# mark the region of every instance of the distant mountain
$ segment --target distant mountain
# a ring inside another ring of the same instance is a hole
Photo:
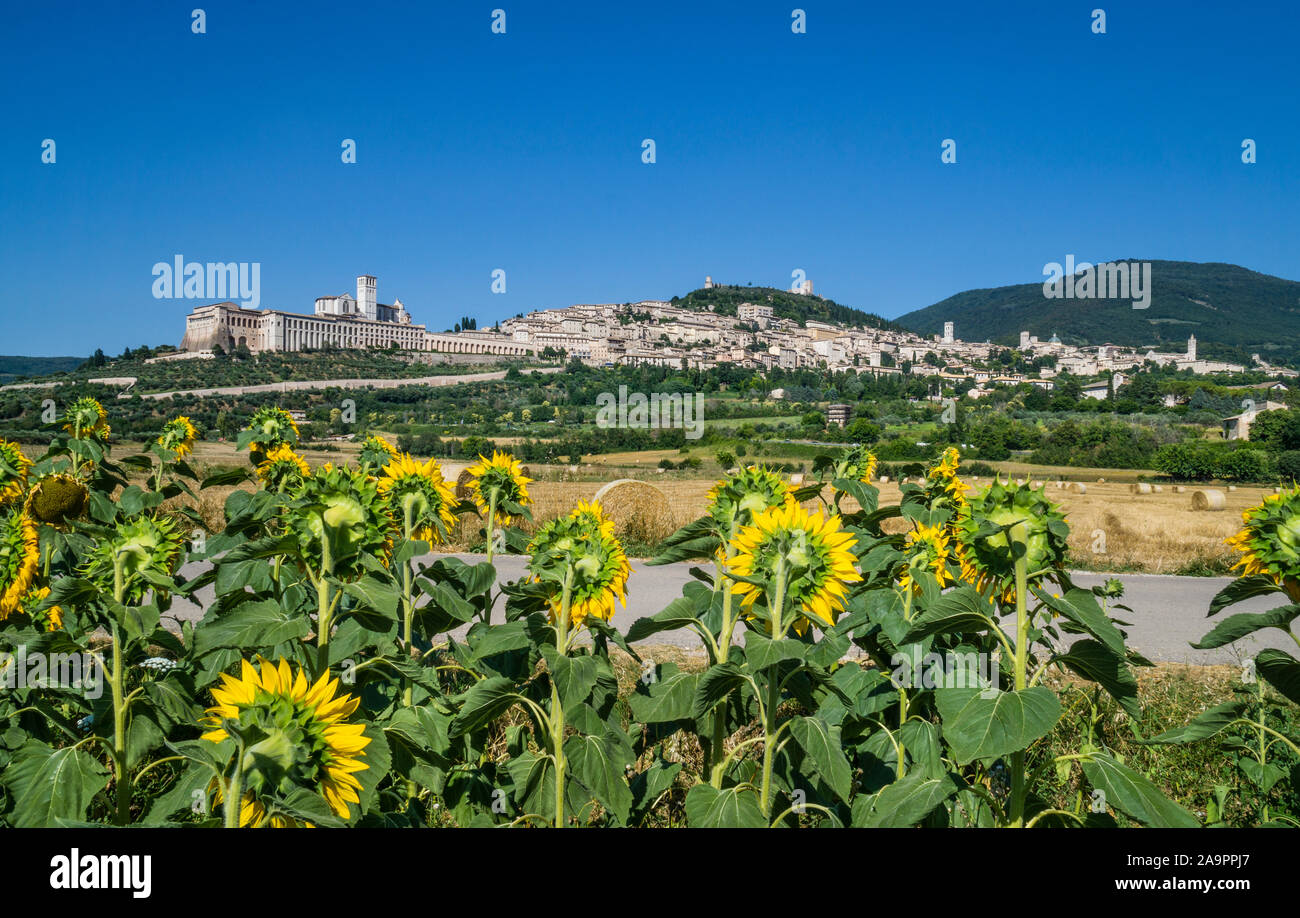
[[[1066,344],[1095,345],[1108,343],[1182,351],[1189,335],[1196,335],[1200,355],[1248,363],[1253,352],[1273,363],[1300,363],[1300,283],[1275,277],[1230,264],[1171,261],[1151,261],[1151,300],[1147,309],[1133,309],[1131,299],[1046,299],[1042,282],[966,291],[896,319],[899,324],[922,335],[941,334],[944,321],[954,321],[957,339],[1015,344],[1022,330],[1045,340],[1055,333]],[[1132,263],[1138,259],[1116,260]]]
[[[727,285],[720,285],[709,288],[700,288],[680,297],[674,297],[671,303],[682,308],[704,311],[709,310],[723,316],[736,316],[738,305],[748,303],[772,306],[775,317],[797,321],[802,325],[809,320],[820,321],[847,326],[901,330],[896,324],[879,316],[839,304],[831,300],[816,296],[799,294],[774,288]]]
[[[85,357],[46,357],[6,356],[0,355],[0,384],[11,382],[20,377],[41,376],[73,370],[86,361]]]

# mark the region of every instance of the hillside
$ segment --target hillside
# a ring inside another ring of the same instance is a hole
[[[753,303],[772,306],[776,317],[797,321],[802,325],[809,320],[820,321],[848,326],[875,328],[898,328],[895,324],[878,316],[819,297],[804,295],[769,287],[755,287],[727,285],[696,289],[682,297],[674,297],[671,302],[678,307],[703,311],[710,309],[719,315],[735,316],[739,305],[743,303]]]
[[[1159,350],[1182,350],[1189,334],[1196,335],[1201,355],[1247,362],[1253,352],[1274,363],[1300,363],[1300,284],[1230,264],[1152,260],[1150,305],[1146,310],[1134,309],[1130,300],[1045,298],[1042,282],[966,291],[898,318],[896,323],[926,336],[941,332],[944,321],[953,321],[958,339],[1014,344],[1022,330],[1045,339],[1056,333],[1064,343],[1083,345],[1110,343],[1134,346],[1149,345]]]
[[[0,355],[0,384],[9,383],[24,377],[37,377],[74,370],[87,359],[83,357],[40,357]]]

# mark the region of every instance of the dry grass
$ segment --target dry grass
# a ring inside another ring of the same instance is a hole
[[[1132,494],[1125,470],[1109,470],[1110,476],[1091,470],[1067,470],[1074,479],[1088,483],[1086,495],[1058,487],[1055,481],[1047,481],[1047,495],[1063,507],[1071,527],[1070,546],[1073,564],[1092,569],[1157,573],[1224,572],[1234,557],[1223,541],[1239,529],[1242,511],[1261,502],[1272,489],[1244,487],[1225,492],[1225,508],[1221,511],[1193,511],[1194,486],[1180,494],[1170,487],[1148,494]],[[677,454],[663,451],[598,457],[600,461],[578,466],[533,466],[528,473],[537,479],[529,488],[534,500],[534,526],[569,512],[579,500],[590,500],[604,483],[626,477],[642,478],[662,494],[662,501],[606,499],[606,507],[620,522],[620,536],[648,545],[703,514],[714,478],[710,472],[659,474],[655,468],[660,457]],[[205,472],[247,461],[228,443],[197,443],[193,463]],[[209,526],[217,530],[224,524],[222,509],[230,488],[214,488],[202,493],[199,510]],[[304,450],[305,459],[312,465],[350,460],[358,450],[355,443],[338,443],[325,450]],[[472,547],[479,527],[470,519],[450,548],[457,551]],[[454,482],[469,464],[461,461],[442,462],[445,477]],[[900,495],[896,482],[880,485],[882,505],[897,502]],[[1026,467],[1022,470],[1034,479],[1053,478],[1049,469]],[[989,479],[970,480],[972,487],[983,488]],[[887,527],[901,532],[902,521],[891,521]],[[846,500],[846,510],[856,506]]]

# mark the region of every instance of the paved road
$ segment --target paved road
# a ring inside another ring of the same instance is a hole
[[[394,388],[412,385],[439,387],[463,383],[505,379],[506,370],[465,374],[440,375],[399,379],[386,378],[378,379],[291,380],[281,382],[255,385],[179,390],[142,394],[143,399],[161,399],[179,395],[207,396],[220,395],[240,395],[252,393],[281,392],[335,388]],[[563,368],[552,367],[526,368],[523,372],[558,373]]]
[[[1121,602],[1133,609],[1132,613],[1116,613],[1122,619],[1130,622],[1128,644],[1153,661],[1198,664],[1224,663],[1236,664],[1267,646],[1296,652],[1296,644],[1276,629],[1255,634],[1230,647],[1207,651],[1194,650],[1188,645],[1209,631],[1214,621],[1205,617],[1212,597],[1232,579],[1142,574],[1119,575],[1127,590]],[[682,586],[690,580],[687,563],[655,567],[633,561],[633,572],[629,580],[627,608],[619,607],[612,624],[623,633],[639,618],[654,615],[681,594]],[[656,634],[651,642],[698,650],[699,638],[689,629]],[[1281,604],[1278,597],[1259,597],[1242,603],[1215,619],[1237,612],[1261,612]],[[497,557],[497,569],[505,579],[514,580],[523,574],[525,560],[519,556]],[[177,600],[172,611],[181,618],[196,620],[202,616],[202,607]],[[1079,586],[1092,587],[1115,575],[1079,573],[1072,577]],[[182,570],[186,577],[193,577],[202,569],[196,563]],[[200,605],[205,606],[212,596],[210,589],[200,594]],[[457,555],[468,562],[481,561],[483,556]]]

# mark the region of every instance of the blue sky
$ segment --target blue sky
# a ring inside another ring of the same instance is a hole
[[[548,2],[283,4],[195,0],[185,5],[159,2],[10,4],[0,53],[0,270],[5,278],[1,353],[49,355],[180,341],[190,301],[152,298],[152,265],[182,253],[188,260],[260,262],[262,306],[308,312],[315,296],[353,290],[358,272],[378,275],[380,302],[400,297],[418,321],[440,330],[468,313],[484,324],[533,308],[671,297],[715,280],[785,286],[799,268],[834,300],[893,317],[969,288],[1038,281],[1047,261],[1129,258],[1230,262],[1300,280],[1300,133],[1294,41],[1300,13],[1281,4],[1047,2],[886,4],[825,2],[553,3]],[[207,11],[207,34],[191,33],[191,8]],[[795,3],[807,12],[807,34],[791,33]],[[1107,34],[1092,34],[1090,11],[1105,8]],[[944,138],[957,141],[957,164],[939,162]],[[1257,141],[1258,163],[1241,163],[1242,139]],[[506,34],[491,34],[492,8],[506,10]],[[357,163],[340,162],[343,139],[357,141]],[[507,293],[491,293],[491,271],[506,270]],[[655,139],[657,163],[641,163],[642,139]],[[43,139],[56,140],[57,163],[41,163]]]

